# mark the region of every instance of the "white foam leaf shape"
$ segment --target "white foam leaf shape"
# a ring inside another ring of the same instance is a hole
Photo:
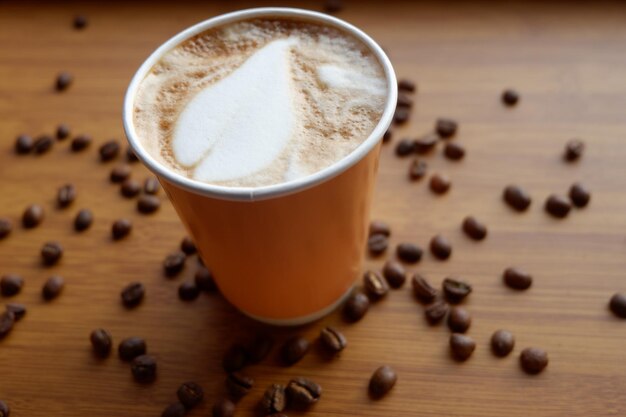
[[[321,65],[317,68],[317,75],[321,82],[331,88],[344,88],[364,91],[372,95],[383,96],[386,94],[386,85],[384,81],[379,78],[360,73],[352,70],[329,64]]]
[[[208,182],[233,180],[251,175],[269,165],[279,156],[290,140],[295,122],[289,61],[289,50],[295,41],[291,39],[275,40],[263,47],[246,60],[242,65],[226,77],[198,93],[186,106],[181,113],[174,130],[172,146],[176,160],[187,168],[196,165],[193,175],[194,179]]]

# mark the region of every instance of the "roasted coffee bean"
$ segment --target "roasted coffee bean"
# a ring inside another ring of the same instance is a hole
[[[426,307],[425,311],[425,317],[430,325],[434,325],[440,323],[449,311],[449,305],[442,301],[438,301]]]
[[[38,137],[35,141],[33,146],[35,154],[43,154],[48,152],[52,147],[54,143],[54,140],[52,136],[45,134]]]
[[[439,141],[439,137],[433,133],[429,133],[420,137],[419,137],[413,141],[413,148],[415,153],[421,154],[425,154],[431,152],[436,146]]]
[[[22,319],[26,314],[27,310],[25,305],[18,303],[8,303],[6,306],[6,310],[11,312],[13,313],[15,322],[16,322]]]
[[[578,139],[572,139],[566,143],[564,155],[564,159],[569,162],[577,161],[582,156],[585,147],[584,142]]]
[[[374,220],[370,222],[369,229],[369,236],[378,235],[383,235],[387,237],[391,236],[391,231],[390,226],[386,223],[382,221],[378,220]]]
[[[396,248],[396,254],[398,258],[404,262],[412,264],[419,262],[422,258],[423,250],[415,244],[409,243],[399,243]]]
[[[137,196],[141,190],[141,185],[136,181],[132,179],[126,179],[121,185],[120,190],[121,194],[125,197],[130,198]]]
[[[410,109],[406,107],[397,107],[394,114],[393,119],[394,123],[398,125],[404,124],[405,123],[409,120],[410,116]]]
[[[95,355],[101,358],[105,358],[109,356],[111,351],[113,342],[110,333],[103,329],[96,329],[91,332],[90,337],[90,341]]]
[[[531,275],[525,271],[519,268],[513,267],[509,267],[504,271],[503,275],[503,279],[506,285],[511,288],[519,290],[524,290],[529,288],[532,284],[533,279]]]
[[[64,208],[69,206],[75,200],[77,192],[75,186],[72,184],[66,184],[58,189],[57,198],[57,203],[59,207]]]
[[[385,296],[389,291],[389,286],[386,281],[379,273],[372,271],[366,271],[363,276],[363,286],[365,290],[369,297],[373,300],[377,300]]]
[[[204,398],[204,392],[201,386],[193,381],[183,383],[178,389],[177,392],[178,400],[184,405],[186,409],[191,409],[195,407],[201,403]]]
[[[130,361],[139,356],[145,354],[147,350],[147,346],[145,341],[138,337],[130,337],[121,341],[118,347],[118,352],[119,358],[123,361]]]
[[[526,348],[521,352],[520,357],[520,363],[524,371],[529,374],[537,374],[543,371],[548,364],[548,357],[547,353],[543,350],[538,348],[534,348]]]
[[[322,389],[320,385],[309,379],[300,377],[290,380],[286,388],[286,393],[290,406],[300,410],[306,409],[317,403],[320,398],[322,393]]]
[[[163,263],[164,272],[166,276],[171,277],[175,276],[181,272],[185,265],[186,255],[182,252],[176,252],[167,256]]]
[[[110,173],[110,181],[114,183],[120,183],[124,181],[129,178],[132,172],[130,166],[126,164],[115,166]]]
[[[427,164],[423,161],[418,159],[414,159],[409,167],[409,178],[414,181],[420,180],[426,175],[427,171]]]
[[[62,258],[63,254],[63,249],[61,245],[57,242],[48,242],[44,244],[41,250],[41,256],[44,264],[50,266],[55,264]]]
[[[134,282],[129,284],[124,288],[120,294],[123,305],[128,308],[132,308],[138,306],[142,302],[145,295],[145,288],[143,284],[139,282]]]
[[[398,89],[401,90],[413,93],[414,92],[416,91],[416,85],[413,81],[406,79],[400,79],[398,83]]]
[[[388,130],[386,130],[384,134],[382,139],[383,143],[385,143],[389,142],[392,138],[392,132],[389,128]]]
[[[343,334],[335,328],[331,327],[324,327],[320,332],[320,340],[324,347],[329,351],[333,353],[337,353],[343,350],[347,345],[347,340]]]
[[[24,134],[20,134],[16,139],[14,147],[17,154],[26,154],[30,153],[33,149],[34,145],[34,141],[31,136]]]
[[[571,206],[569,202],[566,198],[559,195],[552,194],[547,198],[545,205],[545,209],[548,213],[554,217],[559,218],[565,218],[569,213],[571,209]]]
[[[326,0],[324,7],[324,10],[328,13],[336,13],[342,10],[343,8],[343,4],[342,0]]]
[[[22,219],[22,223],[25,228],[33,228],[39,225],[43,221],[44,217],[44,209],[40,205],[36,204],[32,204],[26,208],[27,209],[23,212]]]
[[[287,400],[285,392],[285,386],[277,384],[272,384],[265,392],[261,400],[260,405],[261,410],[266,414],[280,413],[285,409]]]
[[[56,135],[57,140],[63,140],[70,136],[71,130],[68,124],[62,123],[57,126]]]
[[[92,137],[89,135],[84,134],[76,136],[72,141],[71,144],[71,148],[73,152],[77,152],[81,151],[85,149],[90,145],[92,141]]]
[[[160,208],[161,202],[160,198],[156,196],[152,195],[145,194],[141,195],[137,201],[137,208],[140,213],[146,214],[150,214],[156,212]]]
[[[573,205],[579,208],[585,207],[589,203],[591,196],[590,192],[585,186],[580,183],[574,183],[571,187],[569,191],[569,197]]]
[[[382,271],[383,275],[390,287],[396,289],[402,287],[406,281],[406,271],[404,267],[398,262],[391,260],[386,262],[384,266]]]
[[[447,142],[444,148],[444,156],[451,160],[459,160],[464,158],[466,152],[464,147],[455,142]]]
[[[465,333],[469,328],[471,324],[471,316],[469,312],[465,309],[461,307],[455,306],[450,309],[448,317],[447,324],[451,331],[458,333]]]
[[[150,355],[141,355],[136,357],[132,360],[131,367],[131,371],[134,378],[136,382],[143,383],[149,383],[153,382],[156,378],[157,370],[157,365],[156,358]]]
[[[388,244],[388,239],[386,235],[380,234],[373,234],[368,239],[368,249],[371,255],[375,256],[379,255],[383,253],[387,250]]]
[[[385,395],[393,388],[397,381],[397,375],[395,371],[389,366],[381,366],[374,372],[370,379],[369,386],[369,392],[374,398],[379,398]]]
[[[126,158],[127,162],[132,163],[138,162],[140,160],[139,159],[133,150],[129,145],[126,150]]]
[[[67,89],[71,84],[73,81],[73,76],[68,72],[62,72],[57,75],[55,86],[57,91],[63,91]]]
[[[119,240],[129,235],[132,229],[132,222],[127,219],[119,219],[114,222],[112,226],[112,236],[114,240]]]
[[[461,361],[465,361],[471,356],[474,351],[476,346],[475,341],[471,337],[461,334],[457,333],[453,333],[450,337],[450,347],[453,355],[457,360]]]
[[[5,274],[0,280],[0,294],[5,297],[10,297],[18,294],[21,290],[24,282],[22,277],[18,275],[14,274]]]
[[[451,182],[448,177],[442,174],[435,173],[431,177],[429,185],[432,191],[437,194],[443,194],[447,192],[451,186]]]
[[[196,299],[200,295],[200,290],[194,282],[184,282],[179,285],[178,292],[179,298],[184,301],[192,301]]]
[[[515,90],[509,89],[507,89],[503,91],[501,98],[503,103],[508,106],[514,106],[519,100],[519,95]]]
[[[451,255],[452,251],[452,247],[450,243],[446,238],[441,235],[436,235],[431,239],[430,244],[430,250],[433,255],[440,260],[444,260],[448,259]]]
[[[194,276],[194,280],[197,287],[202,291],[209,292],[213,292],[217,290],[217,286],[216,285],[212,274],[210,270],[200,264]]]
[[[4,401],[0,400],[0,417],[9,417],[10,413],[10,407]]]
[[[446,118],[440,118],[436,120],[435,128],[436,132],[441,138],[446,139],[451,137],[455,135],[457,131],[458,127],[458,123],[454,120]]]
[[[270,336],[266,334],[257,334],[253,339],[246,347],[247,357],[249,363],[258,363],[265,359],[270,352],[274,344],[274,340]]]
[[[157,178],[155,177],[147,177],[144,183],[144,193],[152,195],[157,194],[160,188],[160,184]]]
[[[12,223],[9,219],[5,218],[0,218],[0,240],[1,240],[7,237],[11,232],[13,227],[12,228]]]
[[[186,413],[186,409],[181,403],[177,402],[169,405],[164,410],[161,415],[161,417],[184,417]],[[215,412],[213,417],[220,417],[225,416],[231,417],[234,413],[234,404],[233,406],[233,413],[229,414],[221,414],[215,415]]]
[[[611,311],[617,316],[621,318],[626,318],[626,294],[622,293],[615,293],[610,300],[609,306]]]
[[[183,252],[187,255],[191,255],[195,254],[197,250],[195,244],[191,238],[187,236],[186,235],[181,242],[180,247]]]
[[[0,314],[0,339],[2,339],[10,333],[13,328],[15,321],[14,313],[10,311],[6,310]]]
[[[364,293],[357,292],[350,296],[346,302],[343,307],[343,314],[346,319],[351,322],[355,322],[361,320],[367,312],[369,308],[370,304],[368,297]]]
[[[407,156],[413,153],[415,150],[414,142],[407,138],[402,138],[396,145],[395,151],[396,155],[400,157]]]
[[[76,29],[83,29],[87,26],[88,22],[87,17],[84,15],[78,15],[74,17],[73,23],[73,27]]]
[[[398,95],[397,100],[397,106],[400,107],[404,107],[411,108],[413,105],[413,99],[408,95],[400,92]]]
[[[434,301],[438,294],[437,289],[432,286],[424,277],[417,273],[412,276],[412,286],[415,297],[422,302],[427,304]]]
[[[83,231],[89,228],[93,221],[93,216],[92,212],[88,209],[81,209],[77,214],[74,221],[74,229],[77,231]]]
[[[213,405],[212,410],[212,417],[233,417],[235,412],[235,404],[230,400],[226,398],[222,398],[224,399],[219,400]],[[165,415],[161,417],[166,417]]]
[[[228,375],[225,382],[226,387],[231,396],[236,400],[240,399],[247,394],[248,394],[254,385],[254,379],[248,376],[242,374],[238,372],[233,372]]]
[[[506,330],[498,330],[492,335],[491,342],[491,347],[492,351],[496,356],[503,357],[508,355],[513,349],[515,344],[515,340],[513,334]]]
[[[462,228],[466,235],[472,239],[477,240],[483,240],[487,235],[487,229],[485,225],[474,217],[472,216],[468,216],[463,220]]]
[[[512,208],[518,211],[525,211],[530,205],[532,200],[529,194],[522,188],[518,186],[512,185],[508,185],[505,189],[503,193],[503,197],[505,202]]]
[[[247,354],[246,350],[243,346],[239,345],[233,345],[226,351],[222,360],[222,364],[223,368],[226,372],[233,372],[238,371],[244,368],[248,362]]]
[[[120,147],[119,143],[115,140],[109,140],[99,147],[99,153],[101,162],[106,162],[111,160],[117,157],[120,151]]]
[[[50,277],[45,283],[42,289],[42,295],[45,301],[50,301],[56,298],[60,295],[63,290],[65,284],[64,279],[60,276],[54,276]]]
[[[306,338],[299,336],[294,336],[286,341],[283,345],[281,349],[281,357],[284,364],[290,366],[300,361],[310,349],[310,342]]]
[[[455,278],[449,277],[444,279],[442,286],[445,295],[448,300],[453,303],[459,303],[464,299],[472,292],[472,288],[469,284]]]

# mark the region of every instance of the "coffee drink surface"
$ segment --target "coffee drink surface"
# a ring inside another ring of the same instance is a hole
[[[163,55],[141,83],[134,103],[134,124],[143,147],[159,162],[173,171],[198,181],[233,187],[256,187],[287,182],[312,174],[331,165],[349,154],[367,138],[379,121],[385,106],[387,91],[383,69],[368,47],[352,36],[340,30],[311,22],[274,18],[263,18],[238,22],[205,31],[183,42]]]

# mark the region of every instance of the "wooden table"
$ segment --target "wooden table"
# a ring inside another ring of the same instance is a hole
[[[432,195],[425,180],[414,184],[407,180],[408,160],[395,157],[392,144],[384,146],[373,216],[388,221],[393,229],[392,244],[409,240],[426,247],[431,236],[441,232],[453,242],[454,254],[446,263],[427,255],[415,269],[438,284],[447,275],[460,275],[476,287],[466,305],[474,316],[470,334],[479,344],[473,357],[463,364],[449,359],[447,327],[428,327],[408,285],[378,302],[362,322],[349,326],[336,314],[304,328],[273,330],[278,341],[296,332],[314,339],[322,326],[333,323],[345,331],[350,345],[340,358],[327,362],[314,350],[293,368],[279,367],[273,358],[246,370],[257,382],[253,392],[240,403],[237,415],[247,416],[267,385],[298,375],[313,377],[325,388],[322,400],[308,416],[605,416],[626,414],[626,322],[611,315],[606,306],[612,293],[626,289],[626,6],[615,2],[581,6],[571,2],[500,2],[478,3],[349,2],[340,16],[366,30],[388,50],[399,76],[416,80],[420,84],[411,123],[394,131],[394,141],[430,131],[437,116],[452,117],[461,122],[457,139],[469,152],[462,162],[445,161],[439,150],[427,160],[431,172],[448,173],[454,184],[446,196]],[[13,301],[27,303],[29,313],[0,345],[0,397],[13,406],[12,416],[156,416],[173,400],[179,383],[192,379],[204,385],[207,399],[191,416],[209,415],[212,402],[224,392],[220,358],[226,347],[261,327],[240,315],[217,295],[205,295],[190,304],[177,299],[177,286],[194,275],[196,259],[190,259],[181,277],[169,281],[162,276],[161,263],[185,234],[169,203],[151,217],[137,214],[134,200],[125,200],[107,178],[114,163],[98,163],[97,146],[110,138],[124,139],[121,123],[122,96],[131,76],[147,55],[164,40],[193,23],[226,11],[257,5],[253,2],[123,2],[57,5],[7,1],[0,3],[0,216],[8,216],[17,225],[11,236],[0,242],[0,273],[17,272],[27,280],[24,289]],[[128,366],[113,355],[103,362],[93,359],[87,336],[96,327],[108,328],[117,342],[128,336],[143,336],[159,362],[159,381],[146,387],[133,383]],[[49,155],[17,157],[12,148],[16,134],[53,132],[59,122],[70,123],[73,133],[92,133],[96,142],[82,155],[70,153],[68,141],[57,143]],[[541,207],[550,192],[564,193],[576,180],[583,180],[593,192],[591,205],[559,221],[548,216]],[[383,363],[395,367],[400,379],[389,397],[373,402],[365,391],[370,374]],[[543,374],[528,377],[520,370],[518,355],[527,346],[540,346],[548,351],[551,363]],[[527,213],[517,214],[501,203],[502,188],[516,182],[529,190],[535,200]],[[521,294],[503,286],[500,273],[510,265],[519,265],[534,274],[533,288]],[[500,328],[510,329],[517,337],[515,352],[506,359],[496,359],[487,348],[491,333]],[[126,312],[118,300],[121,287],[136,279],[147,285],[147,298],[140,308]],[[470,213],[487,222],[490,236],[481,244],[467,239],[460,230],[461,220]],[[48,239],[61,241],[67,252],[59,265],[48,269],[40,266],[39,249]],[[62,297],[48,304],[40,300],[41,285],[50,274],[62,274],[68,283]],[[40,227],[27,231],[18,226],[22,210],[35,201],[46,207],[46,219]],[[564,143],[573,136],[583,138],[588,148],[580,162],[566,165],[561,158]],[[55,209],[56,189],[69,181],[78,186],[78,199],[70,209]],[[92,208],[97,221],[89,231],[79,235],[72,230],[73,215],[82,207]],[[135,221],[131,238],[112,243],[109,232],[112,221],[123,216]],[[76,81],[66,93],[53,92],[54,76],[63,69],[73,73]],[[521,103],[512,109],[500,104],[500,92],[509,85],[521,91]],[[73,31],[71,21],[76,13],[86,13],[91,24],[83,31]],[[320,10],[322,1],[282,2]],[[135,163],[132,176],[143,180],[149,172]],[[380,268],[384,259],[367,261],[367,268]]]

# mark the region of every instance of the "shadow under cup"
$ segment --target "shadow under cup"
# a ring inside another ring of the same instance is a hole
[[[381,48],[363,32],[348,23],[322,13],[288,8],[264,8],[239,11],[216,17],[198,24],[176,35],[156,50],[142,65],[133,78],[126,94],[124,106],[124,126],[130,144],[141,161],[156,174],[179,216],[195,242],[201,257],[212,271],[219,289],[226,299],[245,314],[263,322],[280,325],[296,325],[312,321],[332,311],[349,293],[360,271],[365,251],[370,204],[377,170],[381,139],[392,119],[397,99],[397,83],[391,64]],[[173,172],[152,158],[142,147],[133,125],[134,98],[139,84],[162,55],[190,37],[207,29],[237,21],[265,17],[286,17],[323,24],[340,29],[360,40],[371,49],[384,70],[388,92],[385,109],[378,124],[369,136],[348,156],[316,173],[294,181],[256,188],[223,187],[195,181]]]

